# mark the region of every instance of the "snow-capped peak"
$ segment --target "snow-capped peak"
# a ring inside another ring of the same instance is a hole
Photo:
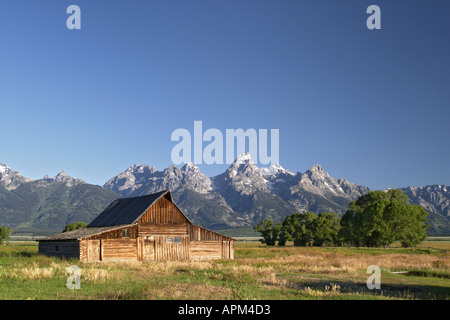
[[[321,165],[317,164],[313,166],[308,170],[307,170],[305,174],[312,180],[326,180],[331,179],[331,178],[328,173],[323,169]]]
[[[141,174],[147,172],[153,173],[157,171],[155,167],[144,164],[145,165],[135,164],[131,166],[124,171],[124,174],[130,175]]]
[[[32,181],[31,179],[23,177],[20,173],[13,170],[8,166],[1,163],[0,164],[0,184],[5,187],[9,190],[16,189],[21,183],[26,182]]]
[[[68,176],[66,172],[63,170],[61,170],[57,175],[55,178],[58,177],[67,177]]]
[[[244,164],[248,162],[252,164],[253,164],[253,161],[249,152],[246,152],[238,156],[234,163],[239,164]]]
[[[5,172],[9,169],[10,169],[9,167],[1,163],[0,164],[0,173],[4,173]]]
[[[326,172],[325,171],[321,165],[320,164],[316,164],[314,165],[310,168],[310,172],[311,171]]]
[[[187,162],[181,169],[185,174],[193,175],[202,174],[199,169],[198,166],[191,162]]]
[[[260,168],[260,170],[263,176],[266,176],[275,175],[279,173],[285,173],[291,175],[295,175],[295,174],[285,169],[278,163],[274,164],[273,163],[270,167],[264,168]]]
[[[187,170],[199,170],[199,168],[195,164],[191,162],[187,162],[183,167],[184,168]]]

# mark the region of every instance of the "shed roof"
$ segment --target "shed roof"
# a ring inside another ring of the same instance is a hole
[[[118,199],[114,201],[101,213],[87,226],[88,228],[95,227],[102,227],[133,224],[136,223],[141,216],[146,212],[151,205],[159,199],[164,196],[173,203],[169,189],[152,194],[138,197]]]
[[[113,230],[122,228],[128,225],[119,225],[117,226],[102,227],[82,228],[57,234],[50,236],[40,238],[39,241],[54,240],[77,240],[94,235]]]

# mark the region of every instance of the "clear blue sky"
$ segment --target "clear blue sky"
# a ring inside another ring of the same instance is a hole
[[[170,140],[173,129],[184,128],[193,132],[193,120],[201,120],[205,129],[280,129],[280,164],[293,172],[303,172],[315,164],[321,164],[331,175],[373,188],[450,184],[450,145],[449,141],[450,93],[450,2],[445,0],[416,1],[310,0],[153,0],[149,1],[75,0],[2,0],[0,9],[0,161],[27,176],[36,179],[48,174],[53,176],[63,169],[71,175],[100,185],[134,163],[154,165],[160,171],[171,164],[171,151],[176,143]],[[71,3],[81,7],[81,30],[68,30],[66,9]],[[381,8],[381,30],[368,30],[366,8],[374,3]],[[228,165],[200,165],[201,171],[210,176],[221,173]]]

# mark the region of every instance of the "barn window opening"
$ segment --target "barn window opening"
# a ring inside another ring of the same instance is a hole
[[[55,251],[59,251],[59,248],[57,244],[55,247]]]
[[[125,238],[129,238],[129,229],[123,229],[122,232],[122,237]]]
[[[174,240],[175,243],[177,243],[181,242],[180,237],[175,237]]]
[[[167,243],[172,243],[173,242],[173,238],[171,237],[167,237],[166,240]]]

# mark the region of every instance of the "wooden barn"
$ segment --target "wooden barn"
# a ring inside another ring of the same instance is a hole
[[[51,256],[68,257],[73,257],[85,262],[112,261],[128,261],[132,260],[145,261],[188,260],[223,259],[234,259],[234,239],[199,226],[195,226],[177,206],[173,201],[171,191],[167,190],[153,194],[139,197],[117,199],[111,204],[85,228],[70,231],[43,238],[39,242],[39,253]]]

